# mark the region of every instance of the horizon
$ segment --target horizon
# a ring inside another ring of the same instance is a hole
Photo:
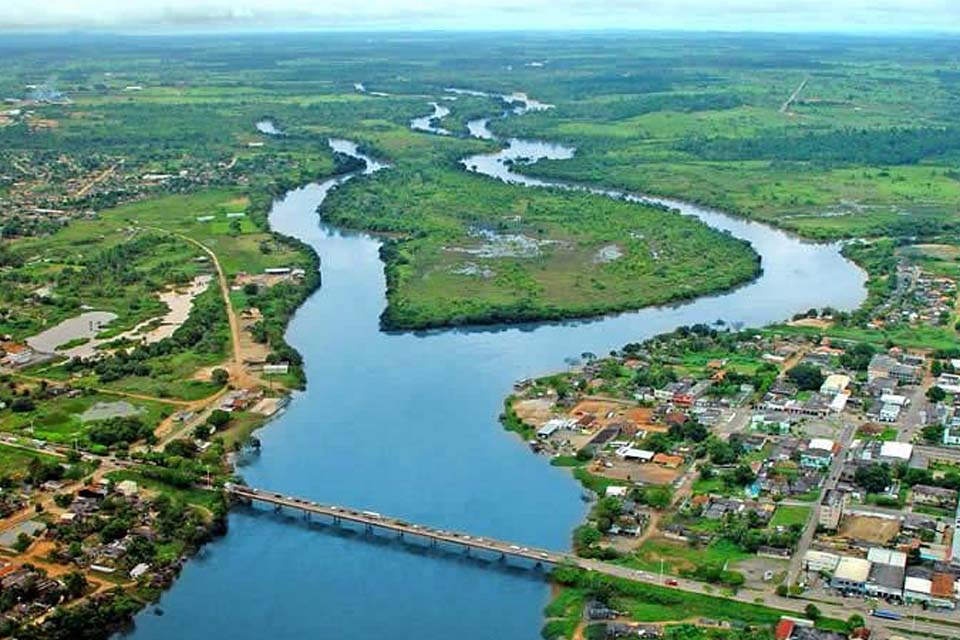
[[[882,35],[925,34],[954,34],[960,31],[960,8],[948,0],[847,0],[839,4],[828,0],[672,0],[529,0],[520,7],[510,0],[487,0],[481,7],[467,0],[371,0],[361,5],[343,0],[328,0],[319,7],[307,0],[163,0],[150,4],[130,6],[122,0],[50,0],[42,13],[23,2],[0,10],[0,33],[25,33],[73,31],[130,35],[289,32],[490,32],[509,31],[567,32],[662,31],[746,33],[832,33]]]

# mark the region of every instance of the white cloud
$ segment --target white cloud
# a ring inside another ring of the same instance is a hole
[[[0,5],[0,29],[56,28],[171,28],[176,27],[215,28],[422,28],[585,28],[618,27],[622,28],[769,29],[792,30],[855,29],[897,30],[915,29],[960,30],[960,0],[483,0],[215,0],[43,0],[43,8],[25,0],[4,0]]]

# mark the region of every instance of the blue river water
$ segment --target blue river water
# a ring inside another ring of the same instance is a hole
[[[763,258],[763,274],[755,282],[725,294],[670,307],[653,308],[589,321],[398,334],[380,332],[378,318],[387,301],[377,239],[324,226],[316,212],[326,194],[343,179],[297,188],[275,203],[269,219],[274,229],[309,243],[322,258],[323,285],[293,317],[287,338],[304,356],[309,388],[294,397],[287,411],[260,432],[263,453],[240,471],[250,485],[319,501],[378,511],[415,522],[556,549],[570,547],[570,533],[586,513],[580,489],[566,471],[552,467],[497,423],[503,400],[517,379],[563,368],[565,359],[587,351],[599,353],[684,325],[721,319],[735,326],[757,326],[780,320],[811,307],[855,308],[864,298],[864,274],[840,256],[838,246],[810,244],[774,229],[677,202],[669,204],[748,241]],[[411,547],[394,540],[306,524],[296,517],[240,508],[231,514],[229,535],[205,547],[161,600],[164,616],[141,612],[131,633],[136,639],[199,638],[261,639],[328,638],[351,640],[434,638],[524,640],[537,639],[550,589],[539,573]],[[508,141],[506,153],[464,161],[470,169],[512,182],[521,182],[504,161],[510,157],[532,157],[524,141]]]

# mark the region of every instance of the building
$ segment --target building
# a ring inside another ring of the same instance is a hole
[[[960,446],[960,426],[949,426],[944,429],[943,440],[943,444],[947,446]]]
[[[882,354],[878,354],[873,356],[868,366],[868,382],[872,382],[877,379],[893,379],[903,384],[915,384],[921,379],[922,371],[920,367],[912,365],[902,364],[894,358],[890,356]]]
[[[845,392],[851,381],[850,377],[842,374],[831,374],[825,380],[820,389],[820,393],[827,395],[835,395]]]
[[[932,598],[932,581],[928,579],[916,576],[906,576],[904,586],[904,601],[908,603],[929,603]]]
[[[931,579],[931,604],[937,607],[953,609],[956,607],[956,602],[955,579],[953,575],[945,573],[934,573]]]
[[[827,468],[832,464],[833,456],[830,451],[825,451],[821,449],[809,449],[802,452],[800,462],[801,466],[809,468],[823,469]]]
[[[884,441],[881,446],[879,453],[880,459],[893,462],[907,462],[911,459],[913,451],[913,445],[909,443],[890,441]]]
[[[808,550],[804,556],[803,565],[806,571],[834,573],[840,560],[840,556],[830,553],[814,550]]]
[[[941,508],[953,509],[957,504],[957,491],[945,488],[925,485],[915,485],[912,489],[912,500],[914,504],[930,506]]]
[[[936,379],[936,386],[938,386],[946,392],[953,394],[960,394],[960,375],[947,373],[943,373]]]
[[[873,547],[868,550],[868,559],[871,563],[897,567],[902,568],[906,568],[907,558],[905,553],[895,550],[878,547]]]
[[[865,585],[867,595],[881,598],[902,600],[905,577],[905,567],[887,564],[872,563]]]
[[[901,407],[898,405],[890,403],[886,403],[882,405],[878,414],[878,418],[880,422],[891,423],[895,423],[899,418],[901,411]]]
[[[848,593],[864,594],[871,569],[871,563],[865,559],[846,556],[842,556],[829,585],[833,588]]]
[[[954,534],[952,542],[951,565],[955,567],[960,567],[960,535],[957,535],[957,532],[960,532],[960,505],[958,505],[956,513],[954,528]]]
[[[837,530],[847,504],[847,494],[833,489],[826,491],[821,502],[819,517],[819,526],[832,530]]]

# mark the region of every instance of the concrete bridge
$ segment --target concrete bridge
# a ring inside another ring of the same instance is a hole
[[[571,554],[561,553],[463,533],[424,526],[370,511],[361,511],[333,505],[325,505],[299,498],[231,483],[225,485],[226,492],[237,500],[250,503],[257,502],[273,506],[278,509],[287,509],[299,511],[305,514],[325,517],[335,524],[347,522],[360,525],[369,532],[376,529],[394,532],[401,538],[409,536],[427,540],[434,545],[442,543],[460,547],[466,550],[485,551],[505,557],[516,557],[542,564],[556,565],[564,562],[576,565],[584,564],[583,560]]]
[[[605,575],[655,585],[664,585],[679,591],[702,594],[713,590],[705,583],[680,577],[667,579],[661,574],[636,570],[621,565],[578,557],[570,553],[559,552],[424,526],[374,512],[318,503],[300,498],[227,482],[223,489],[238,502],[257,503],[273,506],[277,510],[288,509],[311,515],[324,517],[334,524],[349,523],[359,525],[368,531],[382,530],[396,533],[400,538],[425,539],[434,545],[458,546],[468,551],[472,550],[488,552],[503,558],[518,558],[531,561],[538,565],[553,565],[566,564]],[[808,600],[800,598],[784,598],[768,592],[747,588],[730,595],[710,594],[714,598],[727,601],[733,610],[740,604],[759,604],[776,609],[780,613],[803,617]],[[937,634],[945,638],[956,638],[960,622],[954,612],[948,613],[925,611],[922,619],[913,619],[917,631]],[[816,604],[826,616],[844,621],[851,613],[859,613],[868,618],[872,606],[866,601],[837,601],[817,600]],[[890,607],[902,612],[905,618],[915,613],[915,609]]]

